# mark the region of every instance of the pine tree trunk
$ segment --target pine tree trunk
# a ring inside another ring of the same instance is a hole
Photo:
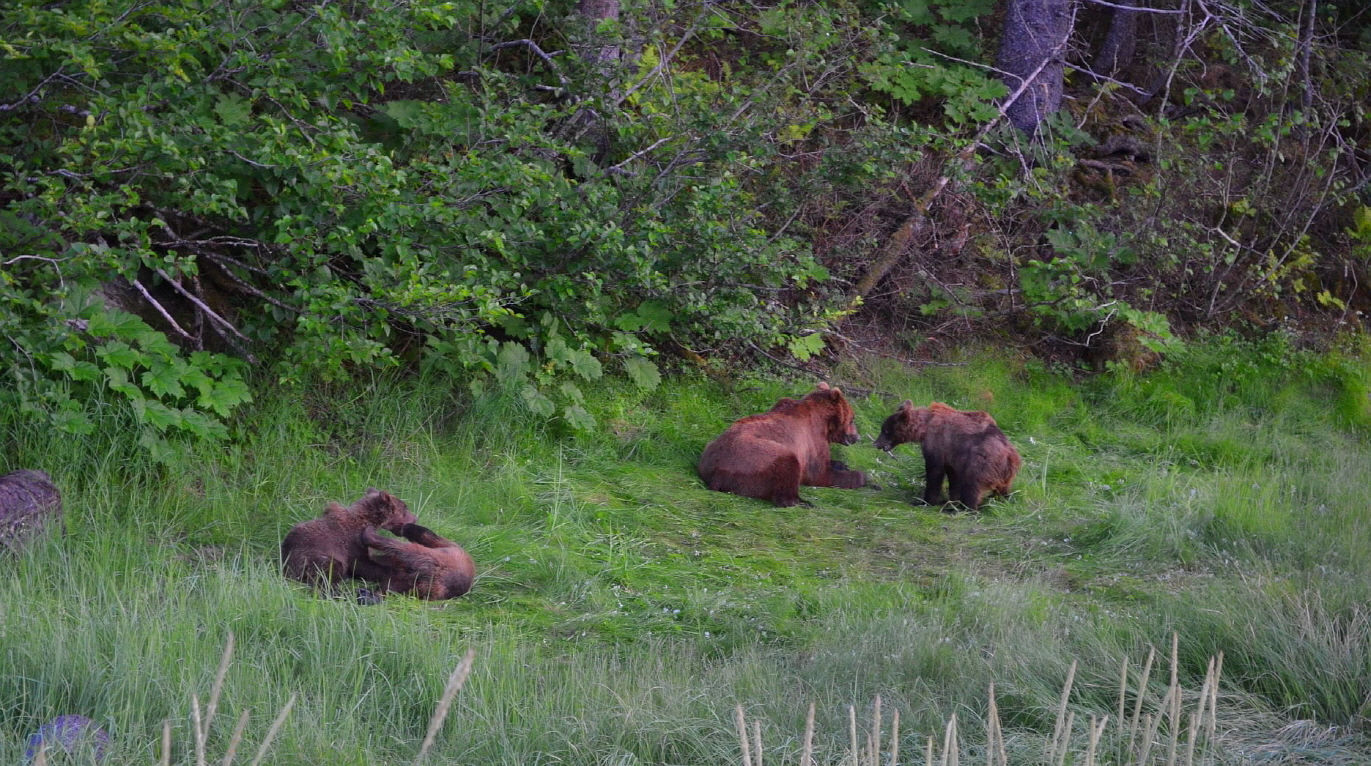
[[[1040,122],[1059,108],[1062,99],[1064,68],[1063,61],[1067,39],[1071,31],[1073,18],[1071,0],[1009,0],[997,63],[1010,92],[1016,91],[1037,70],[1024,95],[1010,106],[1007,116],[1016,127],[1029,134],[1035,133]]]

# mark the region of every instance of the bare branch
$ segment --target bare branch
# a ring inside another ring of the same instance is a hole
[[[162,268],[158,268],[154,271],[165,280],[170,286],[195,305],[207,316],[214,320],[211,326],[226,329],[238,338],[245,342],[250,343],[249,339],[240,332],[229,322],[214,311],[196,296],[182,286],[178,280],[173,280]],[[220,333],[228,341],[238,349],[250,363],[255,365],[259,362],[246,348]]]
[[[1184,13],[1184,9],[1157,9],[1124,5],[1108,2],[1105,0],[1083,0],[1086,2],[1093,4],[1131,12],[1174,15],[1180,15]]]
[[[606,173],[619,173],[624,172],[620,169],[630,162],[650,152],[668,141],[672,140],[676,136],[669,136],[658,140],[649,146],[637,152],[620,162],[605,170]]]
[[[559,70],[551,55],[546,52],[534,41],[526,38],[495,44],[489,50],[494,51],[510,47],[519,46],[527,47],[532,53],[543,61],[557,78],[560,84],[564,89],[569,87],[569,83]]]
[[[196,344],[197,349],[202,347],[202,343],[196,338],[192,336],[185,330],[178,323],[162,305],[147,289],[139,280],[133,279],[130,284],[139,292],[147,303],[152,306],[177,333],[186,340]]]

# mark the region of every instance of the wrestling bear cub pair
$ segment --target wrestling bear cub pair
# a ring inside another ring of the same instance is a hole
[[[867,484],[865,475],[831,459],[829,443],[854,444],[858,439],[853,410],[839,390],[822,383],[802,400],[783,398],[768,412],[739,419],[706,447],[697,466],[699,475],[709,489],[772,501],[779,507],[800,504],[799,486],[858,488]],[[1022,459],[988,412],[957,410],[939,402],[916,408],[908,399],[883,424],[875,446],[888,452],[903,443],[920,443],[924,459],[927,483],[922,499],[929,505],[944,505],[943,485],[946,479],[952,499],[976,511],[987,495],[1007,496]]]
[[[475,572],[474,561],[459,545],[420,525],[406,504],[391,494],[372,488],[350,507],[331,502],[322,517],[293,526],[281,543],[282,572],[289,578],[326,590],[345,580],[354,579],[374,584],[377,596],[387,593],[410,594],[430,601],[456,598],[470,591]],[[377,534],[377,527],[401,536],[404,540]]]

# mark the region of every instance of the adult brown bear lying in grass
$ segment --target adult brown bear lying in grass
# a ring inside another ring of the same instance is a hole
[[[378,593],[409,594],[425,600],[440,600],[457,598],[470,591],[475,575],[474,563],[470,555],[457,544],[416,523],[410,523],[401,528],[400,533],[406,540],[384,537],[376,533],[375,527],[369,527],[362,531],[362,540],[369,549],[373,560],[387,568],[386,577],[379,582]]]
[[[739,419],[706,447],[697,466],[698,474],[709,489],[771,501],[782,507],[800,505],[799,487],[803,485],[854,489],[866,485],[865,475],[831,459],[829,442],[851,445],[859,439],[853,411],[840,390],[821,382],[817,389],[800,400],[783,398],[768,412]]]
[[[982,411],[960,411],[939,402],[933,402],[927,407],[914,408],[912,401],[906,400],[897,411],[885,420],[874,446],[887,452],[900,444],[915,442],[920,443],[925,463],[926,483],[923,499],[928,505],[941,505],[947,502],[943,495],[943,485],[946,478],[952,498],[977,511],[987,494],[1006,496],[1021,465],[1021,457],[989,414]]]
[[[405,526],[417,520],[405,503],[391,494],[370,487],[361,499],[347,507],[331,502],[322,517],[298,524],[289,531],[281,545],[282,568],[286,577],[322,588],[350,579],[363,579],[379,583],[390,574],[388,568],[373,561],[361,533],[369,527],[379,526],[397,534]]]

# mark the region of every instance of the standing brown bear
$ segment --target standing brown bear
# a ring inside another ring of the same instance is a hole
[[[475,575],[474,563],[470,555],[457,544],[416,523],[410,523],[401,528],[400,533],[406,541],[377,535],[375,527],[368,527],[362,531],[362,540],[369,549],[373,560],[384,565],[389,572],[380,583],[379,593],[410,594],[425,600],[441,600],[457,598],[470,591]]]
[[[951,497],[972,510],[978,510],[987,493],[1005,497],[1021,465],[1021,457],[989,414],[982,411],[961,411],[935,401],[927,407],[916,408],[907,400],[884,422],[874,446],[888,452],[901,443],[920,442],[925,463],[926,483],[923,499],[929,505],[944,505],[943,484],[946,476]]]
[[[801,400],[783,398],[768,412],[743,418],[735,422],[705,448],[697,467],[699,475],[709,489],[772,501],[780,507],[800,505],[799,487],[803,485],[854,489],[866,485],[865,475],[831,459],[829,442],[852,445],[859,439],[853,411],[840,390],[821,382],[816,389]]]
[[[367,528],[375,525],[397,533],[405,526],[417,520],[405,503],[391,494],[370,487],[361,499],[348,507],[331,502],[322,517],[298,524],[289,531],[281,544],[281,556],[284,576],[321,588],[352,577],[380,583],[390,572],[386,567],[372,561],[360,534]]]

